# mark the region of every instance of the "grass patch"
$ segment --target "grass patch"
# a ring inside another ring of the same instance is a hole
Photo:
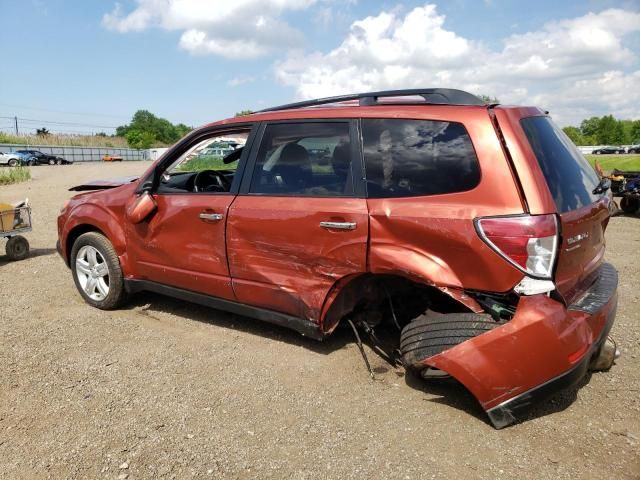
[[[129,148],[125,137],[106,137],[95,135],[73,135],[51,134],[45,136],[29,135],[21,135],[17,136],[0,132],[0,143],[16,144],[25,146],[34,145],[63,146],[78,146],[97,147],[120,148]]]
[[[632,154],[628,154],[624,155],[584,155],[593,167],[594,167],[596,159],[604,171],[610,171],[616,169],[621,170],[640,171],[640,155]]]
[[[20,166],[19,167],[7,168],[0,168],[0,185],[7,185],[21,182],[26,181],[31,179],[30,169]]]
[[[198,155],[178,166],[177,171],[184,172],[197,172],[205,170],[237,170],[238,160],[228,164],[223,164],[223,157],[219,156],[212,156]]]

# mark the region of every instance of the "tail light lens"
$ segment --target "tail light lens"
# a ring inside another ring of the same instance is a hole
[[[525,273],[533,277],[548,279],[552,277],[553,268],[558,248],[558,227],[555,215],[541,215],[531,216],[492,217],[479,218],[475,220],[476,229],[481,237],[491,248],[508,261]]]

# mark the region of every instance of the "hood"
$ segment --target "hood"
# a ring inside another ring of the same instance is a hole
[[[127,176],[125,177],[118,177],[110,179],[102,180],[96,180],[90,181],[80,185],[75,186],[69,189],[69,191],[79,191],[102,190],[114,188],[136,181],[140,176]]]

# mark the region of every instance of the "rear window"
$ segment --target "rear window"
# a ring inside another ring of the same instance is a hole
[[[549,117],[539,116],[522,119],[521,124],[537,159],[557,208],[560,213],[577,209],[589,205],[599,198],[592,193],[599,183],[598,176],[570,139],[566,136],[562,130],[553,123]]]
[[[477,158],[467,131],[462,124],[441,121],[395,119],[362,119],[363,146],[366,171],[368,197],[375,198],[421,196],[459,192],[473,189],[480,181],[480,171]]]

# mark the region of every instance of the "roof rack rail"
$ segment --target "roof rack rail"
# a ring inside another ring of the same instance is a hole
[[[282,105],[261,110],[259,113],[266,112],[294,109],[317,106],[349,101],[358,100],[360,106],[371,106],[381,104],[378,99],[388,97],[399,97],[420,96],[428,103],[438,105],[456,105],[479,106],[486,105],[484,101],[472,94],[458,89],[436,88],[430,88],[428,89],[414,89],[392,90],[344,95],[298,102]],[[387,101],[383,104],[389,104]]]

